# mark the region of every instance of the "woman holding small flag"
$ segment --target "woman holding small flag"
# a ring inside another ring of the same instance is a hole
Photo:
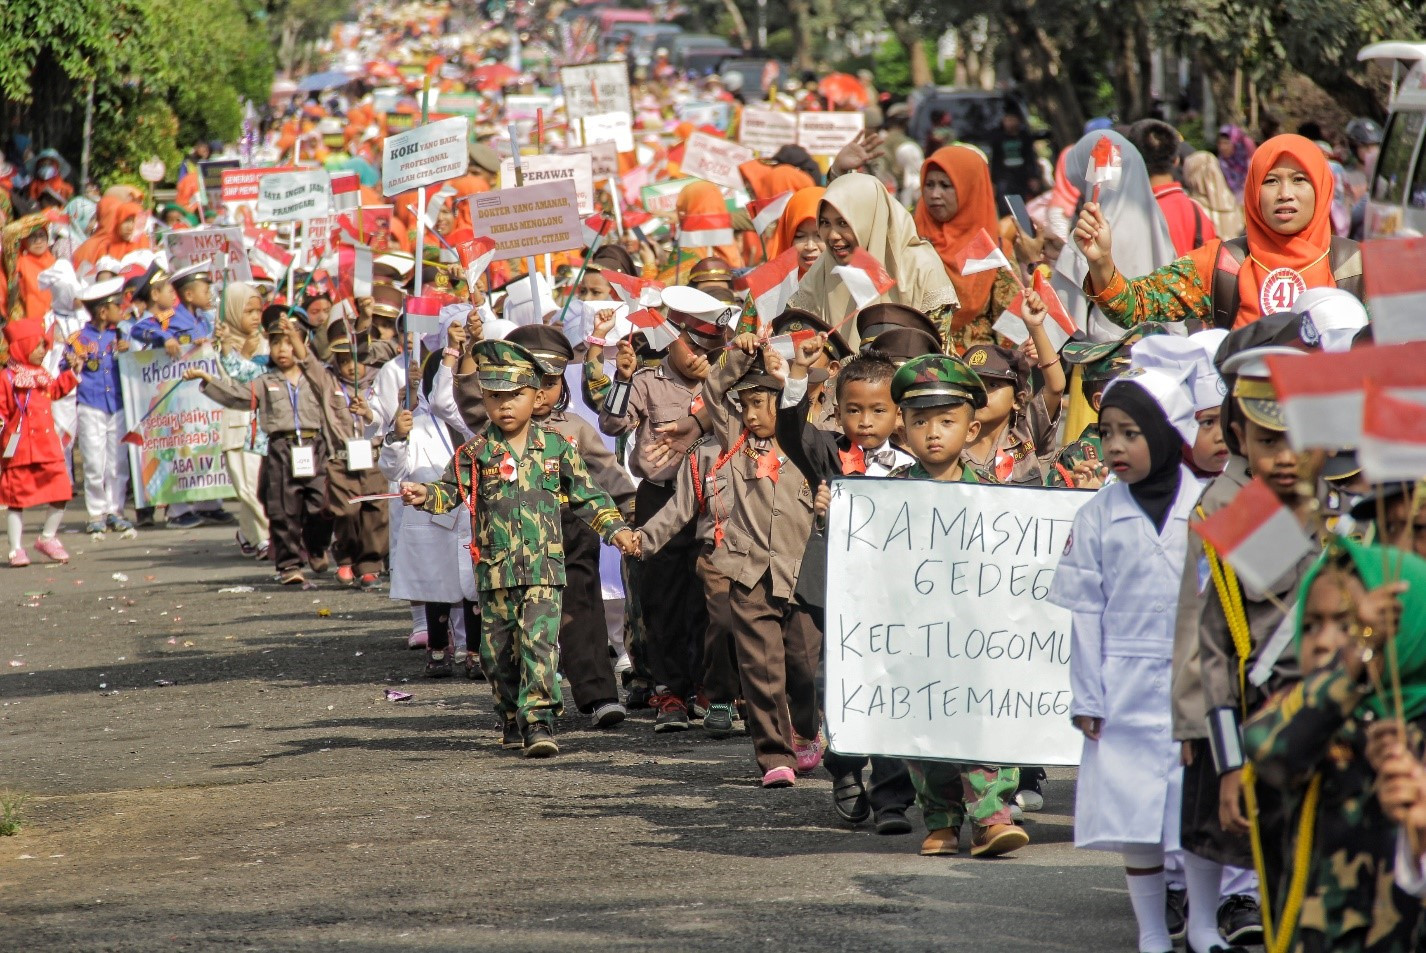
[[[934,152],[921,167],[921,193],[913,214],[918,234],[936,248],[959,300],[959,305],[943,328],[943,337],[960,351],[975,343],[995,344],[991,323],[1016,294],[1016,282],[1000,269],[962,276],[956,255],[983,230],[992,237],[1000,234],[994,192],[987,163],[976,150],[963,146],[948,146]],[[1010,261],[1014,261],[1009,242],[1001,241],[1002,250]]]
[[[1148,320],[1166,321],[1196,319],[1220,328],[1240,328],[1268,314],[1292,311],[1298,296],[1313,287],[1338,287],[1360,297],[1361,259],[1356,242],[1333,237],[1330,216],[1333,176],[1323,153],[1310,141],[1298,135],[1281,135],[1268,140],[1255,152],[1249,165],[1245,187],[1246,237],[1229,241],[1211,241],[1188,255],[1143,271],[1142,237],[1125,231],[1109,209],[1109,196],[1103,206],[1090,201],[1082,209],[1073,236],[1084,255],[1061,257],[1060,273],[1077,286],[1114,322],[1125,327]],[[1131,259],[1128,263],[1113,255],[1110,247],[1124,244],[1127,236]],[[1068,167],[1072,175],[1077,167],[1072,156]],[[1111,242],[1111,231],[1121,233]]]
[[[798,190],[793,193],[777,222],[776,227],[767,243],[767,258],[769,262],[791,248],[796,248],[798,253],[797,263],[799,280],[805,275],[827,249],[818,229],[818,208],[827,189],[815,186]]]
[[[818,225],[827,252],[810,268],[786,306],[807,311],[837,329],[847,317],[874,301],[902,304],[923,312],[934,321],[958,306],[957,294],[933,245],[918,236],[913,218],[874,176],[854,172],[835,179],[827,189],[818,209]],[[873,259],[894,284],[864,300],[857,298],[846,278],[865,272],[852,261],[859,251]],[[860,346],[860,338],[853,327],[841,329],[853,350]]]

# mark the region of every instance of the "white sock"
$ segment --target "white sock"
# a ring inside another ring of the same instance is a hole
[[[411,616],[413,625],[413,631],[427,631],[427,624],[424,606],[425,602],[410,601]]]
[[[41,531],[41,536],[47,539],[51,539],[56,536],[62,522],[64,514],[64,507],[51,507],[46,518]]]
[[[23,515],[20,509],[8,509],[7,514],[7,530],[9,546],[9,551],[13,552],[21,548],[23,544]]]
[[[1207,953],[1215,947],[1224,945],[1217,926],[1217,913],[1220,903],[1220,890],[1224,866],[1185,850],[1184,855],[1185,871],[1188,889],[1187,941],[1197,953]]]
[[[1166,919],[1166,883],[1163,871],[1151,874],[1125,875],[1132,905],[1139,928],[1139,950],[1143,953],[1165,953],[1173,950],[1173,944],[1168,934]]]

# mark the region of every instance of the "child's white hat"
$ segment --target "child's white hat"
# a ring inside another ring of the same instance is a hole
[[[1339,288],[1312,288],[1298,296],[1293,307],[1302,316],[1303,336],[1309,335],[1309,324],[1318,333],[1322,350],[1329,352],[1343,352],[1349,350],[1357,332],[1368,324],[1368,315],[1363,303],[1349,292]]]
[[[1227,332],[1209,329],[1187,337],[1172,335],[1151,335],[1135,343],[1131,351],[1131,369],[1138,368],[1163,370],[1172,375],[1183,375],[1196,412],[1220,407],[1227,395],[1227,388],[1213,364],[1213,357]]]
[[[1136,383],[1158,404],[1170,424],[1180,435],[1186,445],[1193,446],[1200,428],[1195,416],[1196,408],[1188,385],[1191,368],[1187,366],[1177,370],[1171,367],[1149,368],[1140,366],[1131,368],[1110,383],[1104,392],[1106,397],[1116,387],[1128,382]]]

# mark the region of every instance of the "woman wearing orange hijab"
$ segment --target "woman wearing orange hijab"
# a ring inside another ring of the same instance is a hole
[[[753,198],[759,200],[767,200],[787,192],[801,190],[813,187],[817,184],[805,171],[793,165],[756,159],[739,165],[738,169]]]
[[[1339,239],[1335,255],[1330,216],[1334,179],[1323,154],[1308,138],[1282,134],[1266,141],[1254,154],[1248,168],[1244,196],[1246,237],[1229,242],[1212,241],[1176,261],[1133,281],[1125,281],[1113,262],[1110,231],[1096,204],[1085,204],[1073,235],[1089,264],[1086,290],[1107,316],[1125,327],[1148,320],[1171,321],[1198,318],[1213,326],[1240,328],[1267,314],[1292,310],[1297,296],[1311,287],[1341,287],[1360,296],[1360,267],[1351,265],[1356,244]],[[1221,265],[1233,269],[1233,245],[1243,252],[1237,275],[1237,303],[1213,301],[1213,272]],[[1333,258],[1342,262],[1335,276]]]
[[[767,243],[767,256],[770,261],[789,248],[797,247],[799,254],[798,266],[800,279],[826,250],[818,228],[817,217],[819,206],[825,192],[825,188],[815,186],[801,189],[793,194]]]
[[[708,182],[700,180],[689,184],[680,191],[676,206],[679,222],[679,231],[696,234],[712,231],[726,231],[732,239],[732,221],[724,197],[718,187]],[[722,259],[735,269],[743,267],[744,259],[735,241],[730,241],[726,244],[693,246],[680,244],[680,253],[692,253],[696,258],[717,257]]]
[[[143,194],[131,186],[116,186],[109,189],[100,200],[96,214],[96,227],[93,235],[76,249],[72,259],[77,273],[84,277],[83,264],[93,265],[106,255],[121,259],[131,251],[150,247],[148,236],[142,233],[134,237],[137,221],[143,210],[139,202]]]
[[[990,271],[968,276],[961,275],[955,262],[957,254],[983,230],[995,240],[999,235],[999,223],[988,163],[980,153],[965,146],[948,146],[937,150],[923,164],[921,172],[921,192],[914,214],[917,233],[934,246],[956,291],[960,303],[950,320],[949,333],[960,348],[976,343],[995,343],[990,323],[1006,302],[996,302],[995,287],[1000,271]],[[1013,250],[1002,241],[1007,258],[1014,261]]]

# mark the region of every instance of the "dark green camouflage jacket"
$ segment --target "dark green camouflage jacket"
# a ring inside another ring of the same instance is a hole
[[[1263,829],[1263,839],[1281,843],[1284,860],[1282,879],[1269,892],[1277,925],[1293,874],[1302,811],[1313,777],[1321,774],[1321,788],[1314,818],[1305,897],[1290,950],[1311,953],[1406,953],[1416,950],[1415,931],[1422,909],[1421,902],[1396,888],[1393,878],[1397,828],[1382,812],[1375,790],[1375,776],[1365,757],[1366,725],[1355,713],[1371,688],[1355,684],[1341,666],[1334,664],[1273,695],[1244,727],[1245,750],[1258,772],[1259,782],[1283,791],[1286,810],[1282,830]]]
[[[626,526],[611,498],[593,482],[578,451],[560,435],[532,423],[523,455],[516,455],[498,428],[491,424],[459,448],[438,482],[426,484],[428,498],[421,508],[439,516],[467,503],[473,479],[478,489],[472,517],[472,549],[477,587],[482,590],[534,585],[565,585],[564,549],[560,510],[564,503],[607,542]]]

